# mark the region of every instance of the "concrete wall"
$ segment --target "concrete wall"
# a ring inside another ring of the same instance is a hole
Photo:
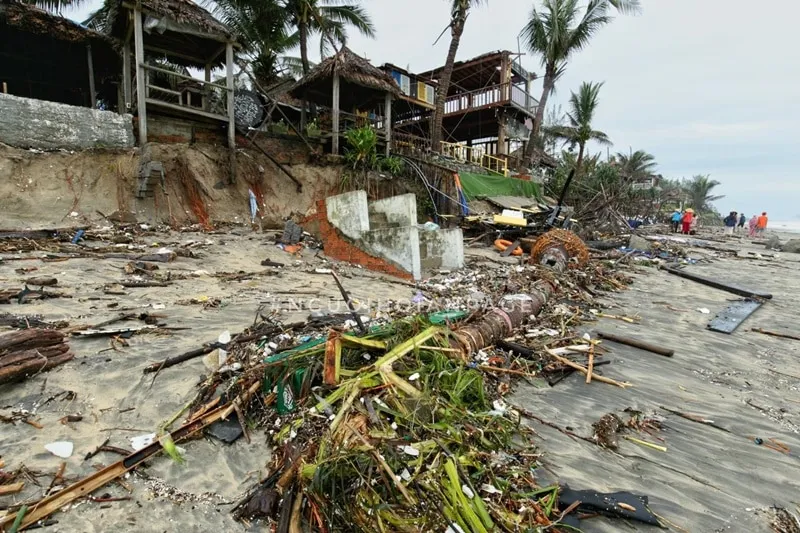
[[[385,215],[389,224],[399,227],[413,226],[417,224],[417,214],[416,197],[413,193],[409,193],[370,202],[369,207],[371,212],[380,213]]]
[[[134,146],[132,116],[51,102],[0,94],[0,142],[19,148],[34,148],[46,150],[66,149],[75,150],[94,148],[130,148]]]
[[[460,228],[444,229],[434,231],[426,231],[422,230],[419,232],[420,254],[423,270],[440,268],[457,269],[464,266],[463,234]]]
[[[327,198],[326,203],[327,217],[331,224],[336,227],[346,236],[352,239],[359,239],[363,233],[369,230],[369,223],[367,195],[365,191],[359,190],[338,195]]]
[[[421,279],[422,273],[420,254],[420,245],[419,230],[415,227],[399,227],[397,228],[387,228],[368,231],[361,236],[360,242],[365,245],[365,250],[371,253],[388,259],[413,275],[413,279]]]

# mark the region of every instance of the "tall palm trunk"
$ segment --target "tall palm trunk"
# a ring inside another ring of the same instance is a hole
[[[547,101],[554,87],[555,81],[555,66],[547,65],[543,82],[543,87],[542,94],[539,101],[532,128],[525,152],[525,162],[532,162],[534,151],[538,142],[538,138],[542,127]]]
[[[304,76],[308,75],[310,69],[310,65],[308,57],[308,27],[307,22],[303,21],[298,24],[298,26],[300,45],[300,51],[302,67]]]
[[[445,65],[439,80],[436,97],[436,102],[431,133],[431,147],[433,151],[440,151],[440,144],[443,140],[443,119],[445,111],[445,104],[454,67],[455,60],[466,20],[464,17],[453,19],[451,27],[451,40]]]
[[[579,151],[578,156],[576,161],[575,172],[576,177],[579,177],[584,157],[585,144],[580,142],[579,147]]]

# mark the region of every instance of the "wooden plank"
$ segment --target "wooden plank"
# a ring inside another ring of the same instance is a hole
[[[205,85],[217,88],[223,90],[228,90],[228,86],[204,81],[194,77],[181,74],[176,72],[151,65],[145,63],[141,63],[140,66],[146,70],[158,72],[179,78],[195,82],[201,85]]]
[[[715,288],[748,298],[755,298],[772,299],[772,294],[746,288],[736,285],[723,282],[696,274],[688,272],[682,269],[678,269],[674,267],[668,267],[664,269],[671,274],[681,277]]]
[[[18,493],[24,488],[24,482],[19,482],[5,485],[0,485],[0,496]]]
[[[169,50],[159,47],[151,45],[145,45],[144,48],[146,51],[150,51],[158,54],[162,54],[165,56],[171,56],[193,62],[199,63],[205,60],[201,57],[193,56],[191,55]]]
[[[139,140],[140,146],[144,146],[147,142],[146,92],[145,83],[145,71],[141,66],[145,63],[144,53],[142,19],[142,15],[141,11],[138,7],[134,9],[134,36],[135,56],[137,67],[136,81],[137,85],[137,108],[138,118]]]
[[[335,73],[333,77],[332,86],[332,100],[333,104],[332,115],[332,151],[333,155],[339,155],[339,132],[340,98],[340,77]]]
[[[179,105],[150,98],[145,98],[146,103],[150,105],[163,107],[169,109],[186,112],[186,113],[226,122],[228,121],[228,117],[208,112],[195,108],[190,108]]]

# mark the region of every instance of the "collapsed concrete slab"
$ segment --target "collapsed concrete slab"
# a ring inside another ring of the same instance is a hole
[[[441,268],[450,269],[460,268],[464,265],[463,236],[460,228],[427,230],[417,224],[417,213],[416,198],[412,193],[369,202],[365,191],[354,191],[327,198],[325,202],[325,217],[327,222],[353,246],[372,257],[384,261],[413,279],[421,279],[424,271]],[[342,259],[338,246],[325,242],[325,253],[337,259]],[[374,268],[373,261],[354,261],[374,270],[388,271],[386,268]]]

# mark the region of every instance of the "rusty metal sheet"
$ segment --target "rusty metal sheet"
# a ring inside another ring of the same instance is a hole
[[[745,320],[762,305],[762,301],[751,299],[746,299],[734,303],[717,314],[707,326],[710,330],[728,334],[732,333]]]

